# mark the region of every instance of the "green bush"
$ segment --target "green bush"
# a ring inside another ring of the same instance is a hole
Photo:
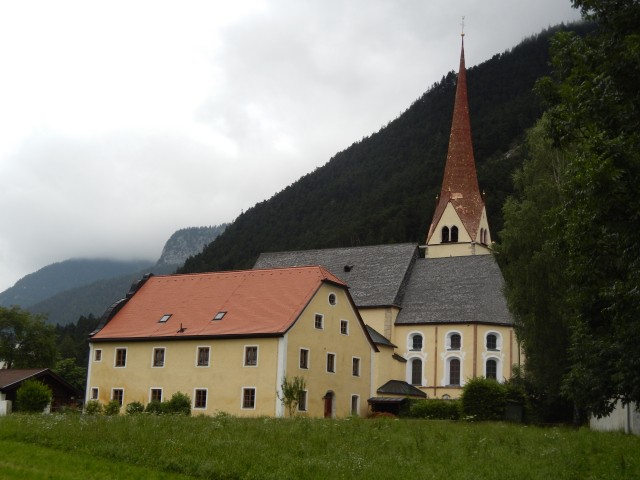
[[[142,413],[146,410],[143,404],[137,401],[135,401],[126,405],[126,413],[129,415],[133,415]]]
[[[487,379],[479,377],[468,381],[464,387],[461,399],[462,407],[462,413],[466,418],[474,420],[503,420],[505,415],[507,390],[505,386],[492,379]]]
[[[165,413],[181,414],[186,415],[191,415],[191,400],[189,396],[181,392],[177,392],[172,395],[170,400],[166,404],[165,409]]]
[[[460,417],[461,406],[460,401],[456,400],[427,399],[425,400],[419,400],[412,402],[409,412],[409,416],[415,418],[439,419],[448,420],[458,420]]]
[[[42,412],[47,405],[51,402],[52,396],[52,392],[50,388],[42,382],[37,380],[26,380],[18,389],[16,395],[16,410],[24,412]]]
[[[104,414],[109,416],[118,415],[120,412],[120,408],[121,408],[120,404],[118,400],[112,400],[108,402],[104,408]]]
[[[85,414],[90,415],[98,415],[102,413],[103,411],[103,405],[97,400],[91,400],[86,403],[85,408]]]
[[[155,400],[148,403],[145,408],[145,413],[154,414],[158,415],[164,413],[166,409],[165,407],[165,403]]]

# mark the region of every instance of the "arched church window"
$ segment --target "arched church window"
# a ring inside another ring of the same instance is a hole
[[[457,226],[453,226],[451,229],[451,242],[458,242],[458,230]]]
[[[423,343],[423,339],[422,335],[418,334],[414,334],[412,337],[411,346],[411,350],[418,351],[422,350]]]
[[[460,350],[461,346],[461,338],[460,334],[454,333],[450,335],[450,340],[449,349],[452,350]]]
[[[460,360],[457,358],[452,358],[449,362],[449,385],[460,385]]]
[[[494,359],[488,359],[486,362],[486,378],[488,379],[492,379],[497,380],[497,361]]]
[[[411,363],[411,385],[422,385],[422,361],[419,359],[413,359]]]
[[[445,226],[445,227],[442,228],[441,234],[442,236],[441,243],[447,243],[450,241],[449,236],[449,228]]]

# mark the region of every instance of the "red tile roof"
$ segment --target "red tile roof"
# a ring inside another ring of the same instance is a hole
[[[466,73],[464,54],[464,43],[462,43],[460,62],[450,138],[442,188],[427,238],[427,244],[434,233],[435,228],[446,208],[447,204],[451,202],[471,238],[475,239],[478,230],[484,204],[479,188],[474,157],[468,103]]]
[[[345,283],[320,266],[276,269],[254,270],[181,275],[151,276],[110,320],[91,339],[98,340],[125,338],[220,336],[281,335],[291,327],[323,282],[330,282],[346,288]],[[227,312],[221,320],[213,320],[218,312]],[[171,314],[167,322],[158,322],[162,317]]]

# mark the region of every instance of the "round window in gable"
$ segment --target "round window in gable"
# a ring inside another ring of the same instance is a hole
[[[336,305],[337,301],[336,295],[332,293],[330,295],[329,293],[328,300],[330,305]]]

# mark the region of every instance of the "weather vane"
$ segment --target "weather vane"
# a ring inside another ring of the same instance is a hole
[[[462,31],[461,32],[461,36],[465,37],[463,36],[465,35],[464,32],[464,28],[465,24],[464,19],[465,21],[465,16],[462,16],[461,27]]]

